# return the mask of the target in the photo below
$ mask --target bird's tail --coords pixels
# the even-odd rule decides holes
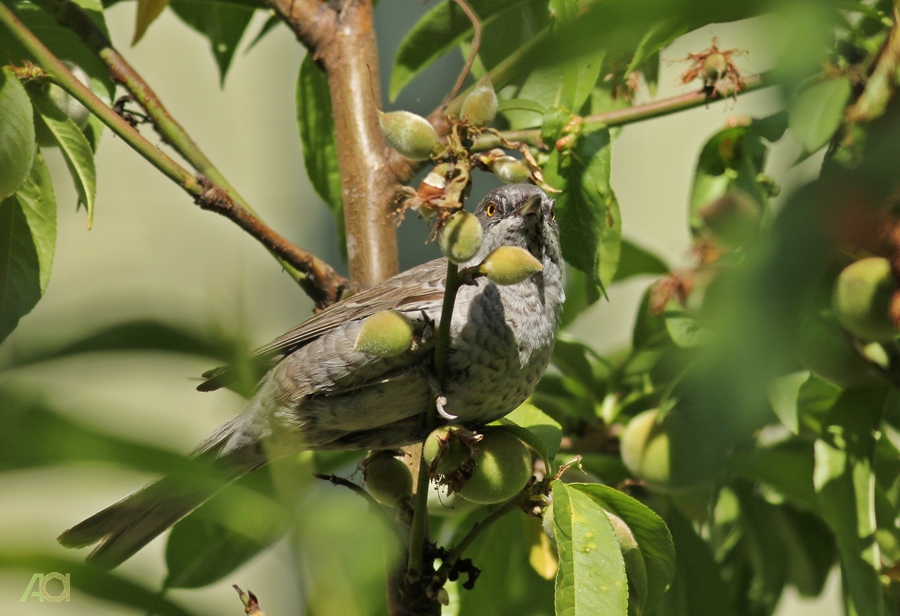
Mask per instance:
[[[239,416],[223,426],[203,442],[193,454],[198,473],[179,473],[163,477],[88,518],[60,535],[58,540],[64,547],[79,548],[101,541],[86,561],[105,569],[112,569],[125,561],[156,537],[207,500],[229,483],[265,464],[267,459],[255,440],[243,439],[239,432]]]

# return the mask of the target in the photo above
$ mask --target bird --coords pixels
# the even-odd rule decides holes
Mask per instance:
[[[216,472],[214,482],[174,474],[161,478],[63,532],[58,539],[63,546],[80,549],[99,542],[86,561],[107,570],[119,565],[229,483],[277,458],[308,450],[361,449],[393,449],[423,441],[434,427],[427,414],[435,415],[436,400],[442,402],[438,425],[454,424],[472,428],[495,421],[517,408],[534,390],[550,362],[564,301],[563,266],[554,200],[533,184],[506,185],[488,193],[473,212],[482,225],[483,241],[476,255],[459,267],[477,266],[497,247],[509,245],[526,249],[544,268],[516,285],[500,286],[481,276],[460,287],[453,308],[444,380],[437,384],[433,373],[434,335],[397,356],[377,357],[354,349],[364,319],[382,310],[395,310],[422,326],[439,327],[447,272],[446,257],[424,263],[326,308],[254,353],[255,357],[267,359],[274,365],[262,378],[248,408],[208,436],[191,454],[192,461]],[[228,383],[228,369],[214,370],[198,389],[211,390]]]

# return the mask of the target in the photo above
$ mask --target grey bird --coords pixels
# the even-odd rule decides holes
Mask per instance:
[[[167,476],[147,486],[64,532],[58,539],[65,547],[82,547],[101,542],[87,560],[106,569],[116,567],[228,483],[277,458],[306,450],[341,449],[389,449],[420,442],[427,437],[426,414],[435,410],[435,381],[432,375],[433,338],[404,353],[386,359],[353,350],[361,325],[367,317],[381,310],[395,310],[413,319],[439,325],[447,271],[447,259],[438,259],[413,268],[323,310],[254,354],[277,362],[261,380],[256,395],[244,411],[210,435],[191,455],[197,463],[204,462],[218,473],[219,481],[203,481]],[[453,311],[443,396],[442,422],[474,427],[499,419],[516,408],[532,393],[550,361],[563,302],[562,261],[553,201],[535,186],[523,184],[502,187],[489,193],[474,211],[483,226],[484,238],[479,253],[462,267],[478,264],[495,248],[506,244],[529,250],[543,265],[542,271],[515,285],[499,286],[482,277],[460,288]],[[228,381],[228,371],[218,371],[198,389],[214,389]]]

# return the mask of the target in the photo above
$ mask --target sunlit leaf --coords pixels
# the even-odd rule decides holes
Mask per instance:
[[[5,68],[0,73],[0,117],[4,118],[0,126],[0,200],[7,198],[19,188],[29,175],[36,150],[32,107],[26,91],[14,74]]]
[[[795,138],[799,141],[805,152],[815,152],[828,143],[843,121],[844,108],[849,101],[852,91],[851,77],[846,76],[820,82],[802,91],[791,104],[789,116],[789,126]]]
[[[172,0],[169,6],[185,23],[207,38],[219,69],[220,82],[223,86],[229,68],[240,41],[254,14],[255,9],[231,4],[190,0]]]
[[[56,204],[49,172],[41,154],[37,151],[29,176],[14,195],[0,202],[0,342],[14,329],[20,318],[31,310],[43,294],[48,284],[55,250],[56,232]]]
[[[87,139],[78,126],[43,93],[32,92],[32,99],[39,111],[41,118],[56,140],[62,152],[80,200],[86,207],[88,218],[88,229],[92,227],[96,194],[96,171],[93,151]]]
[[[646,275],[661,275],[669,272],[669,267],[661,257],[627,239],[621,239],[618,267],[611,283],[619,282],[635,276]]]
[[[559,569],[556,582],[556,614],[560,616],[615,615],[626,616],[628,609],[628,585],[623,557],[614,531],[603,508],[588,495],[557,480],[551,484],[554,507],[554,527],[559,559]]]
[[[330,93],[326,75],[315,63],[311,54],[307,54],[301,64],[296,91],[297,124],[299,128],[305,165],[310,181],[317,193],[325,202],[334,216],[339,240],[339,246],[342,256],[347,257],[341,181]]]
[[[549,470],[559,448],[562,434],[562,429],[559,423],[532,404],[525,403],[501,420],[502,425],[513,425],[526,431],[531,436],[514,433],[535,450],[544,461]]]
[[[801,371],[777,378],[770,386],[768,390],[769,399],[773,409],[785,427],[796,435],[799,429],[798,410],[798,399],[802,385],[808,380],[810,375],[808,371]]]

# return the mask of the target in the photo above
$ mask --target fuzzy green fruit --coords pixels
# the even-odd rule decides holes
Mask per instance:
[[[433,126],[425,118],[407,111],[379,112],[379,123],[388,145],[405,157],[414,160],[427,160],[436,149],[440,142],[439,136]]]
[[[511,156],[506,155],[493,160],[489,165],[494,174],[503,182],[509,184],[515,184],[527,182],[530,176],[528,168],[519,160]]]
[[[365,462],[364,470],[365,482],[367,490],[378,502],[387,506],[395,506],[412,495],[412,478],[409,468],[401,461],[388,452],[378,452]]]
[[[434,470],[434,474],[436,478],[448,477],[452,475],[468,462],[471,456],[471,450],[461,439],[452,435],[449,426],[438,429],[431,433],[424,443],[423,454],[425,461],[429,466],[433,465],[435,459],[443,452]]]
[[[662,491],[669,489],[671,481],[670,468],[669,437],[658,423],[658,408],[639,413],[629,422],[620,438],[622,460],[635,477],[643,481],[650,488]]]
[[[482,434],[482,438],[478,443],[474,458],[475,466],[471,475],[461,486],[458,493],[463,499],[480,504],[490,504],[502,502],[510,499],[523,489],[532,476],[532,466],[531,455],[523,443],[507,432],[500,430],[486,430]]]
[[[498,107],[498,100],[489,76],[486,73],[477,83],[472,92],[467,96],[462,105],[461,110],[462,117],[468,120],[476,126],[483,127],[488,125],[492,122],[496,115]]]
[[[409,349],[413,341],[415,332],[412,321],[401,313],[389,310],[385,310],[376,313],[367,318],[362,324],[355,343],[354,350],[371,355],[382,357],[390,357],[401,354]]]
[[[855,336],[868,341],[886,341],[895,337],[898,332],[890,316],[890,308],[892,297],[898,286],[887,259],[874,257],[859,260],[846,267],[838,277],[833,293],[832,302],[837,319],[846,330]]]
[[[452,215],[441,229],[439,243],[443,254],[452,262],[458,264],[467,261],[476,255],[481,246],[483,235],[482,225],[476,216],[464,210],[460,210]]]
[[[728,67],[728,60],[722,53],[712,53],[704,59],[703,66],[703,71],[707,78],[714,80],[725,74]]]
[[[520,283],[534,274],[543,270],[543,265],[529,252],[523,248],[512,246],[502,246],[489,253],[482,266],[482,271],[486,277],[497,285],[511,285]]]

